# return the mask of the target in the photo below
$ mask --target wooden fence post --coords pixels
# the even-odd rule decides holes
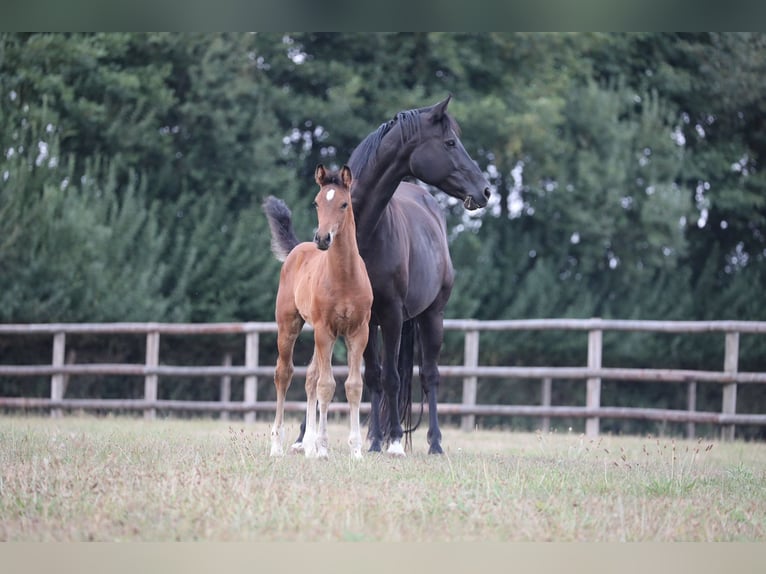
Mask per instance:
[[[726,332],[725,345],[724,372],[733,374],[738,372],[739,336],[739,332]],[[733,415],[736,413],[737,383],[729,383],[724,385],[723,389],[722,414],[729,414]],[[722,440],[733,440],[735,436],[735,424],[722,425]]]
[[[220,399],[221,403],[229,403],[231,399],[231,375],[225,375],[221,377],[220,386]],[[223,365],[225,367],[230,367],[232,364],[232,354],[228,352],[224,354]],[[229,419],[229,411],[223,409],[220,414],[221,420],[228,421]]]
[[[541,389],[541,403],[543,407],[550,407],[552,400],[552,379],[548,377],[542,380]],[[550,430],[550,416],[543,416],[541,422],[541,429],[543,433],[548,433]]]
[[[52,365],[55,368],[64,366],[66,334],[63,332],[59,332],[54,335],[53,342]],[[64,374],[59,373],[51,375],[51,400],[59,401],[63,399],[64,391]],[[53,408],[51,411],[51,417],[58,418],[63,414],[61,408]]]
[[[478,366],[479,344],[479,332],[476,330],[465,331],[464,352],[464,365],[468,368],[474,368]],[[463,379],[463,385],[462,404],[466,406],[475,406],[477,393],[477,376],[468,376]],[[463,415],[461,421],[461,429],[466,432],[475,429],[475,415]]]
[[[156,331],[147,333],[146,344],[146,359],[145,364],[147,368],[156,368],[159,364],[160,333]],[[158,395],[158,376],[155,374],[146,374],[145,379],[144,401],[149,402],[156,402]],[[156,419],[156,408],[146,408],[144,411],[144,418],[150,420]]]
[[[600,369],[602,365],[602,330],[590,330],[588,336],[588,368],[595,369]],[[594,377],[587,379],[586,407],[590,409],[598,409],[600,404],[601,378]],[[599,417],[590,417],[586,419],[586,436],[590,438],[598,437],[599,433]]]
[[[694,380],[688,383],[687,398],[687,411],[691,413],[696,412],[696,406],[697,384]],[[687,422],[686,429],[687,439],[691,439],[695,438],[696,430],[694,422]]]
[[[248,332],[246,336],[245,366],[249,368],[254,368],[258,366],[259,358],[259,332]],[[245,377],[244,396],[244,403],[247,405],[255,405],[257,398],[257,386],[258,380],[257,376],[250,375]],[[255,411],[247,411],[244,415],[244,420],[247,424],[255,422]]]

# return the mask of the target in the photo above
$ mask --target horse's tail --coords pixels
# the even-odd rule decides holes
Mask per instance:
[[[398,369],[400,380],[400,388],[398,402],[399,410],[403,426],[405,442],[405,450],[411,452],[412,448],[411,420],[412,418],[412,385],[414,358],[415,348],[414,349],[416,324],[414,320],[408,320],[403,323],[400,343]]]
[[[263,203],[262,208],[267,217],[271,233],[271,248],[276,258],[280,261],[284,261],[287,256],[300,242],[294,231],[292,223],[292,215],[290,210],[284,201],[273,196],[268,196]]]
[[[405,435],[405,450],[412,451],[412,433],[419,427],[423,414],[423,404],[421,400],[421,410],[417,421],[413,427],[412,418],[412,386],[414,359],[418,328],[415,320],[408,320],[403,323],[400,347],[398,369],[401,383],[398,402]]]

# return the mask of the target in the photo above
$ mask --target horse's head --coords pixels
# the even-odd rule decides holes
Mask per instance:
[[[317,211],[318,221],[318,226],[314,237],[314,241],[320,250],[327,250],[331,244],[336,235],[342,232],[348,217],[354,218],[351,208],[351,196],[350,191],[352,183],[352,175],[350,169],[345,165],[338,171],[328,170],[320,163],[315,169],[315,180],[320,189],[314,200],[313,204]]]
[[[490,185],[477,165],[467,152],[458,136],[459,129],[456,122],[445,112],[452,96],[448,96],[445,100],[430,107],[420,109],[420,134],[417,146],[410,158],[410,169],[413,175],[425,183],[437,187],[448,194],[461,200],[466,209],[473,210],[486,206],[490,195]]]

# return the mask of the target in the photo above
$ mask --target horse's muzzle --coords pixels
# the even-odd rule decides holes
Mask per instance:
[[[485,188],[483,192],[484,200],[480,203],[475,200],[472,196],[468,195],[465,198],[463,202],[465,208],[472,211],[486,206],[491,194],[489,188]]]

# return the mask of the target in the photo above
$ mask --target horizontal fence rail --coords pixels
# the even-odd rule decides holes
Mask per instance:
[[[480,321],[469,319],[446,319],[445,330],[463,331],[465,338],[464,365],[439,365],[442,378],[463,378],[463,403],[440,403],[439,412],[446,415],[461,415],[463,429],[475,428],[475,416],[514,416],[541,417],[546,431],[551,417],[585,418],[587,436],[598,436],[601,418],[649,420],[687,423],[687,433],[693,437],[695,423],[721,425],[724,439],[734,439],[735,425],[766,425],[766,414],[736,414],[737,384],[766,384],[766,372],[739,372],[739,334],[766,334],[766,322],[746,321],[658,321],[593,319],[543,319]],[[0,336],[49,335],[53,336],[52,363],[45,365],[22,365],[0,364],[0,377],[20,377],[43,376],[51,378],[51,398],[0,397],[0,408],[49,409],[55,417],[64,409],[141,410],[147,418],[154,418],[157,410],[197,412],[243,413],[246,421],[253,422],[256,412],[275,411],[275,402],[257,400],[257,379],[273,377],[274,367],[258,364],[259,334],[277,332],[275,322],[217,323],[100,323],[0,324]],[[602,368],[602,340],[604,331],[622,331],[668,333],[720,333],[725,335],[724,368],[720,371],[636,368]],[[483,366],[478,364],[480,331],[548,331],[552,330],[588,332],[587,365],[582,367]],[[230,355],[223,365],[203,366],[161,365],[159,358],[160,335],[221,335],[245,334],[245,366],[232,366]],[[133,334],[146,335],[146,358],[143,364],[75,364],[65,362],[66,335]],[[602,379],[645,382],[687,383],[688,387],[688,409],[681,410],[602,406],[599,400]],[[68,376],[106,375],[144,378],[144,399],[64,399]],[[542,381],[542,405],[476,405],[476,385],[479,378],[538,379]],[[221,377],[221,401],[157,400],[160,377],[183,377]],[[551,406],[550,401],[550,383],[556,379],[584,380],[586,384],[586,406]],[[723,387],[722,412],[695,411],[696,383],[720,383]],[[229,399],[231,377],[244,378],[244,400],[236,403]],[[306,403],[299,401],[287,401],[286,410],[303,411]],[[330,412],[348,413],[347,403],[330,404]],[[334,374],[340,378],[348,374],[347,366],[333,366]],[[295,377],[305,378],[306,367],[296,366]],[[369,403],[362,403],[362,412],[369,412]]]

